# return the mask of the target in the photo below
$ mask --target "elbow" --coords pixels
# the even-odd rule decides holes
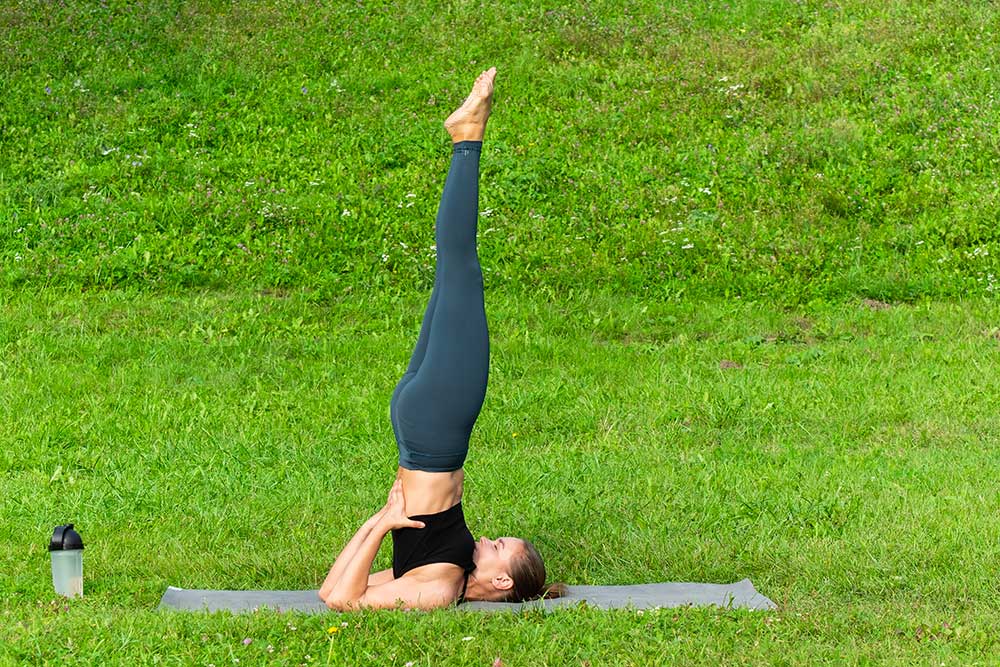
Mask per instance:
[[[329,609],[339,611],[352,611],[356,609],[357,601],[348,599],[331,594],[326,595],[328,596],[321,596],[321,598]]]

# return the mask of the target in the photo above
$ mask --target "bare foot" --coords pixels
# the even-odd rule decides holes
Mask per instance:
[[[471,92],[462,105],[449,116],[444,122],[444,127],[452,137],[453,143],[468,140],[482,142],[487,121],[491,111],[494,81],[496,74],[496,68],[492,67],[479,75],[474,84]]]

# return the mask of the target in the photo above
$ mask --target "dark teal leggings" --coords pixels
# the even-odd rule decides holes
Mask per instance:
[[[481,141],[463,141],[454,144],[449,169],[437,215],[435,232],[437,257],[433,290],[425,312],[419,336],[406,371],[394,390],[390,405],[390,414],[399,452],[399,465],[404,468],[432,472],[448,472],[462,468],[468,452],[470,435],[486,396],[489,364],[489,339],[484,303],[483,278],[477,252],[478,190]]]

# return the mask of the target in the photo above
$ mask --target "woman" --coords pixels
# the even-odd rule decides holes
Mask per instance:
[[[394,391],[389,409],[399,453],[399,469],[385,506],[361,527],[337,558],[318,594],[331,609],[385,608],[430,609],[468,600],[523,601],[543,594],[545,575],[544,563],[531,542],[511,537],[475,541],[465,522],[461,502],[466,459],[471,431],[485,398],[488,377],[489,345],[481,269],[476,250],[479,162],[483,138],[491,108],[496,68],[491,68],[479,75],[467,100],[443,123],[453,142],[451,162],[436,220],[437,263],[435,282],[409,366]],[[393,539],[393,568],[368,574],[383,538],[390,531]],[[548,597],[557,597],[563,590],[560,584],[546,591]]]

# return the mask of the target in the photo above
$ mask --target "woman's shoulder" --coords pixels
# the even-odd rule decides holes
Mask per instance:
[[[460,566],[456,564],[444,562],[437,562],[418,566],[407,572],[396,580],[407,579],[416,582],[423,582],[442,581],[447,582],[456,581],[460,583],[465,579],[465,570]]]
[[[457,600],[462,593],[465,577],[464,570],[459,566],[448,563],[434,563],[420,566],[385,584],[369,587],[365,594],[366,604],[382,608],[391,607],[400,599],[410,608],[432,608],[446,606]]]

